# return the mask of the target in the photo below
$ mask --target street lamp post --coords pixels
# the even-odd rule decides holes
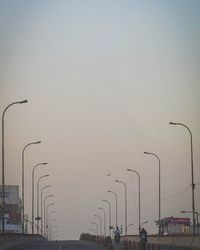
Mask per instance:
[[[127,234],[127,189],[126,184],[122,181],[116,179],[116,182],[119,183],[123,184],[123,185],[125,189],[125,237]]]
[[[52,187],[51,185],[46,185],[48,186],[44,186],[41,190],[41,196],[40,194],[41,199],[41,203],[40,201],[41,205],[41,236],[43,233],[43,201],[42,203],[43,199],[43,191],[44,189]]]
[[[106,212],[104,208],[100,207],[98,207],[98,209],[103,211],[104,213],[104,237],[106,237]]]
[[[52,211],[48,214],[47,218],[48,226],[47,237],[50,238],[51,230],[51,225],[50,218],[52,214],[56,213],[56,211]],[[54,228],[56,226],[57,228],[57,225],[54,225]]]
[[[47,205],[46,210],[47,220],[47,224],[45,223],[47,230],[47,240],[48,238],[48,225],[49,227],[48,222],[48,208],[51,206],[55,205],[55,203],[51,203]]]
[[[98,224],[96,222],[92,222],[90,223],[96,226],[96,236],[98,236],[99,235],[98,230]]]
[[[159,236],[160,234],[160,229],[161,215],[161,169],[160,158],[154,153],[146,152],[145,150],[144,154],[152,155],[157,158],[159,165]]]
[[[89,231],[92,231],[93,235],[95,235],[95,230],[93,228],[89,228]]]
[[[19,104],[27,103],[28,101],[26,100],[22,100],[24,101],[14,102],[12,103],[7,106],[4,110],[2,116],[2,232],[4,235],[5,231],[5,168],[4,163],[5,165],[5,153],[4,136],[4,120],[5,114],[8,108],[12,106],[12,105]]]
[[[133,223],[132,223],[127,226],[127,230],[128,232],[128,228],[134,225]]]
[[[139,226],[138,229],[140,233],[141,226],[140,223],[141,225],[141,208],[140,193],[140,189],[141,191],[140,184],[140,175],[136,170],[128,169],[126,170],[132,172],[133,172],[137,174],[138,178],[139,188],[139,197],[138,195],[139,199]]]
[[[32,170],[32,234],[34,234],[34,177],[35,169],[40,166],[46,165],[47,164],[45,161],[44,163],[40,163],[34,166]]]
[[[182,123],[173,122],[169,122],[170,125],[177,125],[185,127],[188,131],[190,135],[190,146],[191,162],[191,174],[192,190],[192,207],[193,223],[193,234],[195,234],[195,206],[194,189],[195,189],[194,178],[193,161],[193,149],[192,134],[191,129],[190,131],[189,127]]]
[[[29,143],[23,148],[22,153],[22,232],[24,235],[24,203],[25,205],[24,198],[24,155],[26,148],[30,146],[31,145],[36,144],[40,144],[41,142],[42,141],[38,141]]]
[[[102,201],[107,203],[109,206],[109,235],[111,238],[111,203],[107,200],[102,200]]]
[[[39,234],[39,221],[41,218],[39,216],[39,184],[40,180],[44,178],[49,176],[49,174],[44,175],[40,176],[37,182],[37,234]],[[42,214],[42,211],[41,212]]]
[[[114,194],[116,199],[116,229],[118,225],[118,197],[116,192],[114,191],[108,190],[108,192]]]
[[[98,218],[99,218],[100,224],[100,238],[102,235],[102,220],[101,216],[95,214],[94,216]]]
[[[146,221],[142,223],[141,226],[142,228],[143,225],[148,223],[148,221]]]
[[[44,199],[44,230],[43,228],[44,235],[45,237],[46,220],[46,200],[51,197],[53,197],[53,194],[49,194],[51,195],[47,195]]]

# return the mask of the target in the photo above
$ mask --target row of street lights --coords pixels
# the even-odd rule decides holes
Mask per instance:
[[[38,180],[37,181],[37,216],[38,217],[34,218],[34,179],[35,169],[40,166],[45,165],[48,163],[44,162],[38,164],[33,167],[32,172],[32,218],[31,222],[32,226],[32,234],[34,234],[34,224],[35,226],[34,219],[38,220],[37,221],[37,232],[39,235],[39,219],[41,223],[41,235],[43,230],[45,235],[45,230],[48,226],[50,222],[50,220],[48,220],[48,208],[56,203],[51,203],[46,206],[45,202],[47,198],[51,197],[54,195],[49,195],[44,198],[44,213],[43,210],[42,204],[43,202],[42,197],[42,193],[44,189],[51,187],[51,185],[47,185],[42,188],[41,191],[41,218],[39,215],[39,194],[40,186],[39,188],[40,180],[42,179],[49,176],[49,174],[44,175],[40,176]],[[18,102],[14,102],[8,105],[3,112],[2,117],[2,216],[1,214],[2,222],[2,232],[4,235],[5,231],[5,150],[4,127],[4,123],[6,111],[12,106],[16,104],[23,104],[28,102],[27,100],[23,100]],[[22,232],[24,235],[24,226],[25,220],[30,223],[30,221],[25,219],[24,205],[25,203],[24,195],[25,191],[24,184],[24,179],[25,173],[24,175],[25,163],[25,152],[28,147],[35,144],[39,144],[42,142],[40,141],[34,141],[36,142],[31,142],[29,143],[23,148],[22,153],[22,199],[21,206]],[[46,223],[46,217],[45,212],[47,215],[47,226],[45,225]],[[43,221],[43,213],[44,215],[44,224]],[[44,225],[44,230],[43,227],[43,223]]]
[[[190,135],[191,159],[191,169],[192,189],[192,211],[191,211],[193,218],[193,234],[195,234],[196,223],[195,220],[195,214],[197,213],[195,210],[195,206],[194,191],[195,187],[194,180],[193,159],[193,150],[192,135],[191,131],[185,124],[181,123],[170,122],[169,124],[172,125],[179,125],[184,127],[188,130]],[[160,236],[161,232],[160,224],[161,220],[161,163],[160,159],[158,155],[152,152],[150,152],[144,151],[144,154],[151,155],[157,159],[158,160],[159,178],[158,192],[159,196],[159,200],[158,217],[159,217],[158,224],[158,233]],[[125,169],[128,171],[137,174],[138,178],[139,189],[138,187],[139,192],[138,199],[139,197],[139,202],[138,217],[139,223],[138,228],[140,232],[141,227],[144,223],[141,224],[141,196],[140,175],[138,171],[131,169]],[[116,183],[120,183],[124,186],[125,194],[125,235],[127,235],[127,227],[128,229],[127,222],[127,187],[125,183],[123,181],[116,179]],[[108,190],[108,192],[114,194],[116,199],[116,228],[118,224],[118,212],[117,203],[118,197],[116,192],[114,191]],[[102,225],[101,217],[98,215],[94,215],[100,219],[100,234],[102,233],[101,230],[101,223]],[[104,228],[106,224],[105,221],[105,215],[104,217]],[[111,222],[109,222],[109,226],[111,229]],[[105,234],[105,229],[104,231],[104,236]],[[198,230],[198,226],[197,227],[197,232]],[[106,175],[109,176],[110,174]],[[197,224],[198,225],[198,221]]]

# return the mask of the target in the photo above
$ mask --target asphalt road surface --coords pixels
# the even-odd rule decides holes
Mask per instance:
[[[105,248],[99,245],[94,244],[96,243],[91,243],[83,241],[78,241],[78,240],[76,241],[43,241],[31,243],[27,243],[23,245],[16,246],[11,250],[105,250]]]

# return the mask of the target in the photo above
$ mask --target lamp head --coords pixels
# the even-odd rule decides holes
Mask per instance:
[[[47,162],[43,162],[45,163],[42,163],[42,165],[47,165]]]
[[[127,171],[131,171],[131,169],[126,169]]]
[[[117,179],[114,181],[119,182],[119,180]]]
[[[27,100],[23,100],[18,103],[20,104],[27,103],[29,101]]]
[[[169,122],[170,125],[177,125],[177,123],[173,122]]]
[[[149,152],[145,151],[144,150],[144,154],[149,154]]]

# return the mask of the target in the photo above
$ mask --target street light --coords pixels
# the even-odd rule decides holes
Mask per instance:
[[[55,203],[51,203],[47,205],[46,210],[47,220],[47,224],[46,226],[46,222],[45,224],[47,229],[47,240],[48,238],[48,208],[51,206],[55,205]],[[44,232],[45,234],[45,231]]]
[[[161,215],[161,168],[160,159],[155,153],[147,152],[145,150],[144,154],[152,155],[157,158],[159,165],[159,236],[160,234],[160,229]]]
[[[123,185],[125,189],[125,235],[127,235],[127,189],[126,184],[122,181],[116,179],[116,182],[119,183],[123,184]]]
[[[40,217],[39,216],[39,184],[40,180],[44,178],[49,176],[49,174],[44,175],[40,176],[37,182],[37,234],[39,234],[39,220],[42,218]],[[42,211],[41,212],[42,214]]]
[[[148,221],[146,221],[142,223],[141,226],[142,228],[143,225],[148,223]]]
[[[51,185],[46,185],[48,186],[44,186],[41,190],[41,197],[40,195],[41,199],[41,234],[42,236],[43,226],[43,191],[44,189],[52,187]]]
[[[96,222],[92,222],[90,223],[96,226],[96,235],[97,237],[99,233],[98,232],[98,224]]]
[[[129,228],[129,227],[135,225],[131,223],[132,224],[130,224],[126,227]]]
[[[140,233],[141,226],[140,223],[141,225],[141,208],[140,193],[140,189],[141,191],[140,184],[140,175],[136,170],[128,169],[126,170],[132,172],[133,172],[137,174],[139,183],[139,197],[138,195],[139,199],[139,227],[138,228]]]
[[[118,225],[118,197],[116,192],[114,191],[108,190],[108,192],[114,194],[116,199],[116,229]]]
[[[40,163],[34,166],[32,170],[32,234],[34,234],[34,177],[35,169],[40,166],[46,165],[47,164],[45,161],[44,163]]]
[[[94,216],[98,218],[99,218],[100,224],[100,238],[102,235],[102,220],[101,216],[95,214]]]
[[[198,212],[194,212],[196,214],[197,224],[197,234],[199,237],[199,221],[198,216],[199,218],[199,213]],[[180,211],[180,213],[189,213],[193,214],[193,212],[194,211]],[[195,233],[196,233],[196,232],[195,231]]]
[[[128,228],[134,225],[134,223],[133,225],[132,223],[127,226],[127,230],[128,232]]]
[[[102,200],[102,201],[107,203],[109,206],[109,235],[111,238],[111,203],[107,200]]]
[[[41,142],[42,141],[38,141],[29,143],[23,148],[22,153],[22,232],[24,235],[24,203],[25,205],[24,198],[24,155],[26,148],[30,146],[31,145],[36,144],[40,144]]]
[[[53,194],[49,194],[51,195],[47,195],[44,199],[44,230],[43,228],[44,235],[45,237],[46,220],[46,200],[49,198],[53,197]]]
[[[95,230],[93,228],[89,228],[89,230],[93,232],[93,235],[95,235]]]
[[[5,157],[4,134],[4,120],[5,114],[8,108],[12,106],[12,105],[19,104],[23,104],[29,102],[26,100],[22,100],[24,101],[14,102],[12,103],[7,106],[4,110],[2,116],[2,232],[4,235],[5,231],[5,165],[4,167],[5,161]]]
[[[106,212],[104,208],[100,207],[98,207],[99,210],[103,210],[104,214],[104,237],[106,237]]]
[[[188,131],[190,135],[190,142],[191,164],[191,173],[192,189],[192,206],[193,222],[193,234],[195,234],[195,207],[194,190],[195,188],[194,179],[193,162],[193,149],[192,134],[191,129],[190,131],[189,127],[182,123],[173,122],[169,122],[170,125],[177,125],[185,127]]]
[[[56,213],[56,211],[52,211],[48,214],[47,219],[48,226],[47,229],[47,238],[50,238],[51,230],[51,224],[50,219],[51,215]],[[53,227],[57,227],[59,225],[53,225]]]

